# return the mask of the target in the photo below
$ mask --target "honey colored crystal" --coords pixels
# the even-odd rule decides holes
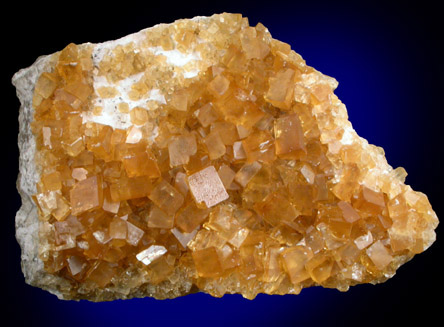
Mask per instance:
[[[298,294],[303,288],[318,285],[346,291],[353,284],[382,282],[394,275],[399,266],[434,243],[438,220],[425,195],[405,185],[405,170],[389,167],[381,150],[358,137],[348,120],[345,107],[334,93],[338,82],[312,68],[287,44],[274,39],[262,24],[250,28],[247,19],[237,14],[222,14],[156,26],[105,45],[71,44],[61,51],[46,58],[33,85],[31,125],[21,126],[31,132],[36,146],[35,159],[22,173],[34,168],[38,180],[31,195],[22,177],[20,185],[34,201],[39,218],[38,257],[24,263],[25,275],[31,262],[42,262],[41,278],[27,279],[33,284],[47,289],[65,299],[87,299],[96,301],[145,296],[172,298],[198,290],[219,297],[227,293],[239,293],[250,300],[258,294]]]
[[[103,199],[101,180],[98,176],[94,176],[81,181],[80,181],[73,186],[70,191],[70,199],[72,210],[72,214],[76,216],[84,212],[101,206]]]

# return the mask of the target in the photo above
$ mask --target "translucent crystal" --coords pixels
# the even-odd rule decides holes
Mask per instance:
[[[187,248],[188,243],[194,238],[198,230],[196,229],[189,233],[182,232],[176,228],[173,228],[171,231],[173,235],[177,238],[181,245],[185,248]]]
[[[368,231],[367,234],[357,237],[354,241],[354,242],[359,250],[361,250],[373,243],[373,237],[370,231]]]
[[[110,223],[109,228],[109,236],[114,239],[126,239],[127,235],[127,231],[128,227],[127,226],[127,222],[119,218],[115,217],[114,217]]]
[[[208,90],[213,94],[217,96],[220,96],[224,94],[228,89],[230,83],[229,80],[222,75],[220,74],[215,77],[208,85]]]
[[[70,192],[70,196],[72,211],[72,215],[77,215],[91,209],[96,208],[101,206],[103,199],[103,194],[101,182],[100,178],[97,176],[93,176],[84,180],[80,181],[74,185]]]
[[[138,153],[130,154],[124,157],[122,161],[128,177],[147,176],[153,178],[160,177],[160,172],[155,159],[151,153],[143,152]]]
[[[297,246],[295,247],[289,248],[283,251],[281,255],[282,256],[286,271],[289,275],[290,279],[293,284],[297,284],[309,278],[311,278],[305,268],[306,263],[312,255],[305,247],[301,246]]]
[[[266,100],[278,108],[285,109],[289,109],[292,101],[293,91],[293,83],[295,71],[289,68],[278,71],[275,75],[275,77],[270,78],[269,83],[269,88],[265,96]]]
[[[170,215],[174,214],[182,205],[184,201],[183,195],[172,186],[164,180],[161,180],[157,185],[152,191],[149,197],[156,205],[166,213]]]
[[[159,258],[167,252],[166,248],[162,246],[157,245],[153,245],[140,252],[136,255],[137,260],[141,261],[144,265],[149,265],[155,260]]]
[[[233,181],[236,174],[230,167],[226,165],[223,165],[219,168],[218,173],[220,178],[225,188],[225,189],[229,189],[231,186]]]
[[[147,219],[147,226],[151,228],[171,228],[173,227],[174,219],[173,221],[174,216],[166,214],[162,210],[155,206],[153,206]]]
[[[221,180],[213,165],[206,168],[188,177],[188,181],[191,192],[197,204],[205,203],[206,207],[210,208],[223,201],[229,198],[229,196],[225,189],[224,185]]]
[[[387,164],[382,149],[368,144],[351,127],[345,107],[333,92],[338,82],[312,68],[287,44],[274,39],[263,25],[249,26],[247,19],[237,14],[222,14],[156,26],[116,42],[101,44],[69,45],[57,54],[40,59],[46,66],[29,90],[33,90],[32,109],[24,112],[34,137],[36,153],[33,167],[21,169],[22,179],[37,171],[25,184],[36,190],[31,196],[37,208],[39,232],[24,249],[38,247],[39,257],[33,261],[45,270],[38,272],[41,285],[67,299],[88,299],[96,301],[147,295],[162,298],[174,297],[198,290],[220,297],[227,293],[241,293],[244,297],[253,298],[260,293],[274,294],[299,293],[302,288],[317,285],[345,290],[352,284],[380,282],[393,275],[400,265],[426,249],[434,242],[438,220],[426,196],[404,184],[407,174],[403,168],[394,169]]]
[[[204,249],[195,251],[192,252],[193,260],[197,270],[197,272],[200,277],[215,277],[219,276],[222,272],[222,268],[218,253],[214,247],[209,247]]]
[[[220,135],[218,132],[212,132],[203,140],[206,147],[211,161],[219,158],[225,154],[226,152],[226,148]]]
[[[197,118],[203,127],[207,127],[212,123],[218,119],[218,117],[217,113],[213,108],[213,107],[210,102],[196,111],[197,113]]]
[[[173,137],[168,146],[170,162],[170,166],[174,167],[187,164],[189,161],[190,156],[196,154],[197,146],[194,135],[190,134],[191,135],[184,135],[176,137]]]
[[[43,72],[45,73],[42,73],[37,82],[35,86],[35,92],[45,99],[50,97],[53,93],[57,87],[57,75],[49,73]]]
[[[338,206],[342,211],[344,219],[349,222],[352,223],[361,218],[354,208],[348,203],[343,201],[339,201],[341,202],[338,202]]]
[[[127,222],[127,235],[126,240],[130,245],[137,246],[138,244],[145,232],[144,231],[133,224],[129,222]]]
[[[384,269],[393,259],[388,250],[382,243],[379,239],[377,242],[376,242],[367,249],[366,252],[376,267],[380,270]]]
[[[88,171],[86,169],[82,168],[74,168],[72,171],[72,172],[71,176],[75,179],[79,181],[83,180],[87,178]]]
[[[256,162],[254,162],[250,164],[246,164],[239,169],[235,176],[235,181],[241,185],[241,186],[245,187],[252,178],[258,173],[261,168],[261,164],[255,161]]]
[[[175,223],[183,232],[190,233],[198,227],[208,216],[210,210],[203,208],[198,208],[194,203],[190,203],[184,208],[178,212],[175,218]]]
[[[274,129],[276,141],[276,153],[279,157],[287,159],[298,159],[306,152],[305,145],[304,135],[302,129],[300,121],[297,114],[292,114],[283,116],[275,121]]]
[[[234,159],[239,160],[246,159],[246,154],[241,141],[236,141],[238,142],[234,142],[233,147],[233,155]]]
[[[67,260],[70,271],[70,273],[74,276],[80,273],[86,266],[86,262],[81,258],[77,256],[70,256]]]

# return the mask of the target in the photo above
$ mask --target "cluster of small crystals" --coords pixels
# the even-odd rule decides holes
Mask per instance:
[[[223,14],[206,19],[204,27],[199,21],[183,20],[142,41],[148,46],[185,52],[192,46],[200,52],[201,62],[212,62],[194,78],[184,78],[165,63],[165,57],[146,57],[132,44],[118,49],[104,57],[98,65],[93,62],[92,47],[71,44],[58,54],[53,71],[42,74],[36,84],[33,102],[35,112],[32,127],[37,140],[37,162],[42,171],[34,200],[38,207],[41,224],[40,254],[46,270],[70,280],[73,289],[90,290],[115,287],[124,283],[129,290],[145,283],[155,285],[168,281],[173,287],[185,278],[201,290],[216,296],[236,292],[253,299],[258,293],[297,294],[304,287],[319,285],[346,290],[349,285],[383,280],[391,276],[399,265],[428,247],[434,240],[437,221],[426,196],[404,185],[405,172],[401,169],[379,172],[381,150],[367,144],[350,131],[345,108],[333,93],[336,82],[312,69],[286,44],[273,39],[264,26],[249,27],[247,19],[239,15]],[[120,112],[130,114],[131,128],[120,129],[85,119],[86,115],[101,116],[97,99],[115,97],[118,92],[112,87],[93,88],[93,75],[102,76],[111,84],[140,73],[145,75],[128,93],[135,102],[156,87],[165,95],[164,103],[149,101],[134,107],[123,101],[117,105]]]

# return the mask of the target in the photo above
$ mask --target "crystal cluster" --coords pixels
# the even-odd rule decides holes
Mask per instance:
[[[222,14],[153,27],[113,43],[70,45],[50,57],[49,68],[40,74],[34,88],[32,130],[37,147],[35,163],[39,170],[39,179],[33,199],[38,209],[39,225],[39,257],[47,274],[60,277],[69,283],[60,292],[65,299],[105,300],[137,296],[174,297],[198,290],[218,297],[226,293],[239,293],[250,299],[259,294],[297,294],[303,288],[315,285],[346,290],[352,284],[381,282],[392,276],[400,265],[433,244],[438,220],[425,195],[404,184],[405,170],[391,168],[387,163],[382,149],[369,144],[355,133],[348,119],[345,107],[333,92],[338,82],[306,65],[304,60],[286,44],[274,39],[262,24],[250,28],[246,18],[236,14]]]

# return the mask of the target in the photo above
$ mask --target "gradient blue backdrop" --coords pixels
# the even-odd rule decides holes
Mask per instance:
[[[8,36],[9,43],[15,51],[7,68],[7,79],[18,69],[31,65],[38,55],[50,53],[61,49],[68,43],[99,42],[117,38],[158,23],[170,22],[176,19],[222,12],[239,12],[248,17],[252,25],[261,22],[268,27],[273,37],[289,43],[312,66],[325,74],[335,77],[340,83],[336,93],[348,108],[350,119],[358,133],[374,144],[384,147],[389,163],[395,167],[403,165],[409,173],[407,181],[415,189],[426,193],[438,214],[442,213],[441,188],[443,181],[441,149],[443,141],[441,122],[443,84],[442,19],[437,8],[425,2],[416,5],[372,3],[358,5],[351,2],[339,2],[333,3],[313,1],[228,2],[184,2],[176,6],[169,2],[157,4],[126,1],[128,9],[112,10],[112,1],[101,7],[92,4],[47,6],[34,5],[25,12],[23,21],[28,30],[16,30]],[[396,276],[385,284],[356,286],[346,293],[320,288],[305,289],[299,296],[272,296],[260,295],[252,302],[235,294],[218,299],[202,294],[195,294],[173,300],[160,301],[148,298],[100,303],[61,301],[48,293],[25,284],[19,266],[20,249],[14,238],[13,217],[21,202],[14,189],[16,173],[4,177],[8,215],[2,218],[7,221],[7,229],[2,232],[6,250],[1,252],[6,258],[0,267],[9,281],[3,296],[2,320],[13,319],[12,325],[41,326],[112,326],[116,325],[167,326],[198,326],[205,323],[211,326],[230,326],[247,325],[262,326],[385,325],[400,318],[400,323],[408,323],[420,318],[424,324],[439,316],[439,306],[432,296],[440,291],[441,286],[427,282],[440,277],[435,261],[442,257],[440,240],[425,253],[415,257],[413,261],[400,268]],[[8,127],[1,132],[6,132],[8,157],[4,163],[9,171],[17,171],[16,123],[18,102],[14,97],[14,88],[6,85],[10,101]],[[94,20],[82,18],[81,10],[95,10]],[[37,12],[48,17],[33,16]],[[52,13],[59,16],[50,19]]]

